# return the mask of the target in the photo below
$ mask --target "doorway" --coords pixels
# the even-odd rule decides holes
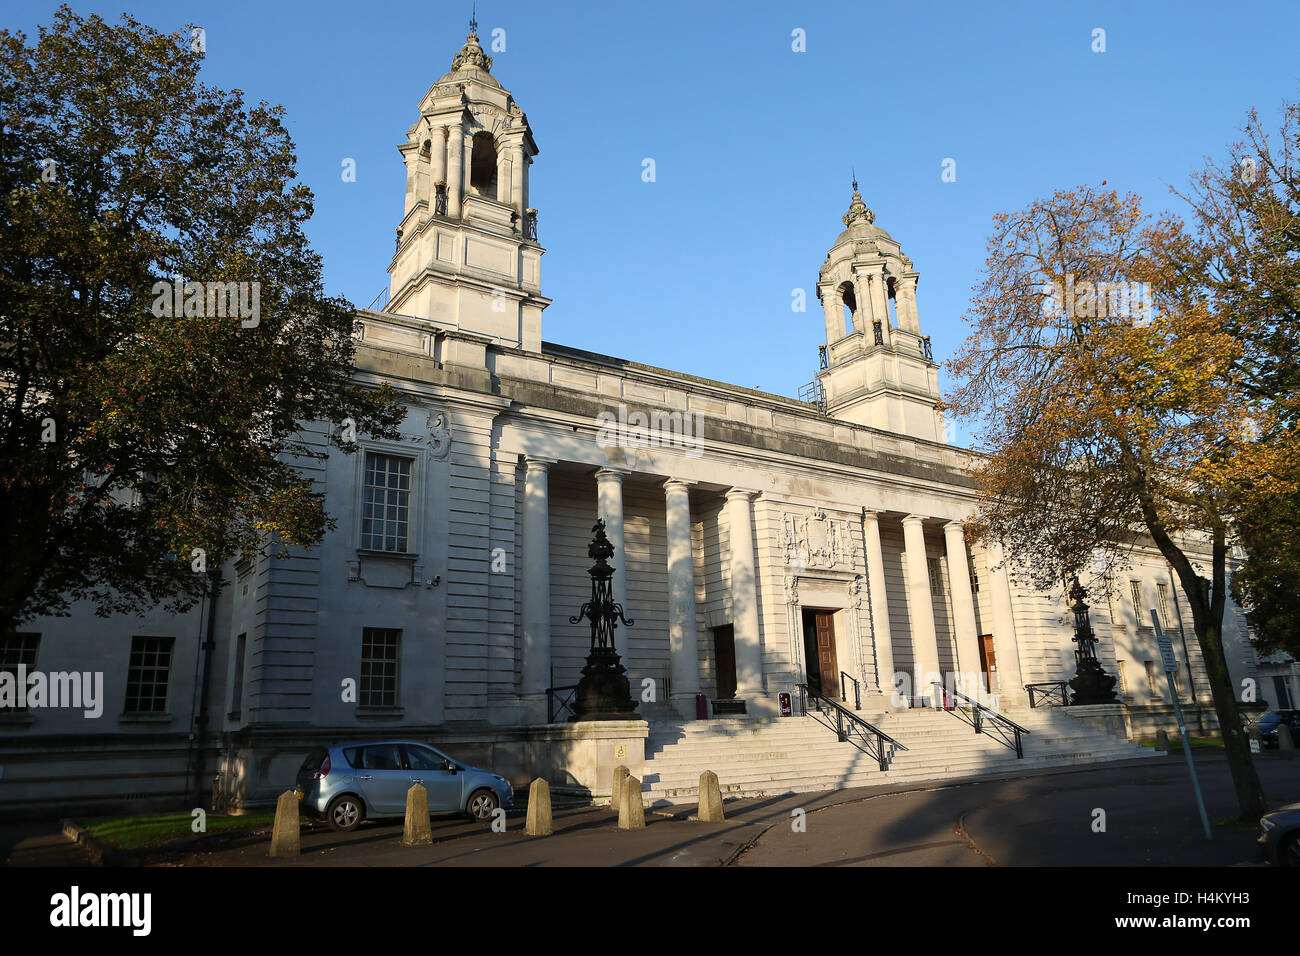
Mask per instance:
[[[837,660],[832,610],[805,609],[802,614],[804,635],[807,681],[810,691],[814,694],[834,699],[840,696],[839,668]]]
[[[997,693],[998,689],[996,659],[993,635],[989,634],[980,635],[979,644],[981,670],[984,672],[989,692]]]
[[[730,624],[713,628],[716,682],[716,698],[726,700],[735,699],[737,684],[735,660],[734,626]]]

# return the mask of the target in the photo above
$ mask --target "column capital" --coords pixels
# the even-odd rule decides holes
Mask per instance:
[[[676,478],[670,478],[663,482],[663,487],[666,493],[688,493],[691,486],[696,483],[689,481]]]
[[[964,530],[965,526],[963,522],[956,520],[952,520],[945,523],[943,528],[945,535],[964,534]]]
[[[556,464],[557,460],[541,457],[526,455],[525,457],[526,467],[529,473],[547,472],[550,466]]]
[[[761,494],[761,491],[741,488],[737,487],[733,487],[725,493],[726,500],[745,500],[749,501]]]
[[[603,466],[595,471],[594,475],[598,482],[613,481],[620,482],[631,473],[631,469]]]
[[[908,526],[909,524],[922,525],[922,527],[927,517],[915,514],[909,514],[902,519],[903,526]]]
[[[878,524],[880,519],[881,511],[863,507],[862,512],[862,516],[863,520],[873,522]]]

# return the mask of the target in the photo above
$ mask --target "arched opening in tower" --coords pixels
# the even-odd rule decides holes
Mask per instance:
[[[855,318],[857,310],[857,305],[854,291],[851,282],[845,282],[839,288],[844,310],[844,334],[852,334],[855,330]]]
[[[474,194],[495,200],[498,198],[497,165],[497,154],[492,135],[487,132],[478,132],[473,136],[470,170],[470,191]]]
[[[897,288],[895,279],[891,277],[888,281],[887,288],[887,305],[889,310],[891,327],[895,328],[899,328],[896,293]]]

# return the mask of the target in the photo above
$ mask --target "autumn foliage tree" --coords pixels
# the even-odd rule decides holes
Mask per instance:
[[[1293,492],[1295,443],[1275,398],[1250,377],[1261,347],[1226,322],[1229,300],[1204,281],[1205,241],[1169,214],[1154,221],[1143,215],[1139,198],[1103,188],[1081,187],[1038,200],[1021,212],[996,216],[983,278],[966,317],[974,331],[947,367],[961,385],[948,399],[948,408],[979,423],[981,509],[972,534],[1000,542],[1038,586],[1051,589],[1073,575],[1104,581],[1142,544],[1157,548],[1173,569],[1186,596],[1203,656],[1243,819],[1256,819],[1267,809],[1241,722],[1223,647],[1229,550],[1245,487],[1275,495]]]
[[[245,106],[240,92],[214,89],[199,80],[204,44],[191,29],[163,35],[124,16],[119,24],[75,16],[65,5],[33,45],[21,33],[0,32],[0,109],[5,124],[0,152],[0,632],[36,615],[64,613],[74,599],[94,599],[100,613],[133,612],[156,605],[181,610],[202,593],[209,572],[235,553],[252,554],[271,541],[311,545],[330,524],[323,498],[293,465],[324,453],[301,439],[305,423],[353,421],[358,431],[390,434],[402,415],[391,394],[351,384],[353,308],[324,294],[320,261],[302,231],[312,212],[312,194],[296,180],[294,148],[277,106]],[[259,289],[257,317],[232,318],[199,295],[196,308],[159,316],[157,282],[178,282],[186,292],[219,282]]]

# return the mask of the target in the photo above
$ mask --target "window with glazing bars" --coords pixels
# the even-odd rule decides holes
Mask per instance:
[[[412,460],[383,454],[366,453],[361,543],[362,549],[404,553],[408,551],[408,535]]]
[[[393,707],[397,706],[398,670],[401,631],[396,629],[364,628],[363,633],[360,691],[359,705],[369,707]]]
[[[20,665],[26,667],[24,673],[29,674],[35,669],[40,634],[28,633],[11,633],[0,637],[0,672],[10,673],[16,690]],[[15,695],[15,703],[3,707],[4,711],[17,712],[27,711],[27,706],[18,707]]]
[[[130,714],[160,714],[166,712],[169,678],[174,639],[170,637],[152,637],[134,636],[132,641],[127,678],[127,687],[124,711]]]

